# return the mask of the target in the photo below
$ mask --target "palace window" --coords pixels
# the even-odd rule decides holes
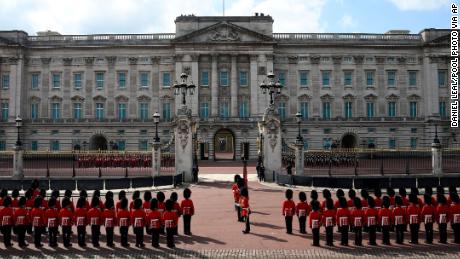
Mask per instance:
[[[76,89],[77,90],[82,88],[82,73],[74,73],[73,75],[73,79],[74,89]]]
[[[139,73],[140,83],[140,87],[148,87],[149,85],[149,73],[147,72],[141,72]]]
[[[224,119],[229,118],[230,113],[229,110],[229,102],[227,101],[221,101],[220,104],[220,118]]]
[[[373,102],[367,102],[366,105],[366,113],[368,118],[373,118],[375,114],[374,107],[375,106]]]
[[[413,87],[417,86],[417,71],[410,71],[408,72],[409,82],[409,86]]]
[[[396,71],[394,70],[391,70],[387,71],[387,85],[390,87],[394,87],[396,84]]]
[[[240,118],[248,118],[249,116],[249,104],[248,100],[242,100],[240,103],[239,110],[239,114]]]
[[[52,73],[52,88],[55,89],[59,89],[61,86],[61,73]]]
[[[148,149],[148,141],[146,140],[140,140],[139,143],[139,151],[147,151]]]
[[[3,101],[1,104],[1,121],[7,121],[9,116],[9,105],[8,101]]]
[[[440,103],[439,101],[439,111],[441,118],[447,118],[447,108],[446,103],[445,101],[441,101]]]
[[[351,71],[344,71],[344,85],[347,86],[352,86],[352,82],[353,72]]]
[[[60,103],[52,103],[52,118],[53,120],[57,120],[61,118],[61,107]]]
[[[32,141],[31,142],[31,150],[33,151],[37,151],[38,149],[38,141],[34,141],[36,140]]]
[[[149,103],[144,102],[139,104],[139,119],[143,120],[147,120],[149,117]]]
[[[282,86],[283,85],[285,88],[286,86],[286,72],[283,71],[279,71],[278,74],[278,80]]]
[[[302,115],[302,119],[306,120],[307,119],[309,118],[309,109],[308,102],[301,102],[300,105],[300,112]]]
[[[410,110],[410,117],[412,118],[416,118],[417,116],[417,102],[410,102],[409,106]]]
[[[300,83],[299,81],[300,87],[307,87],[309,82],[308,81],[309,71],[307,71],[303,70],[305,71],[299,71],[299,77]]]
[[[246,71],[240,71],[239,74],[239,85],[243,87],[248,86],[248,72]]]
[[[77,120],[83,119],[82,118],[82,104],[80,103],[74,103],[73,106],[73,118]]]
[[[51,140],[50,145],[50,150],[53,151],[59,151],[60,149],[60,144],[59,140]]]
[[[323,110],[323,119],[330,119],[331,117],[331,103],[329,102],[323,102],[322,106]]]
[[[219,76],[219,85],[222,86],[228,86],[229,84],[228,71],[220,71]]]
[[[388,102],[388,116],[391,117],[395,117],[396,115],[396,102]]]
[[[200,85],[204,87],[208,87],[209,85],[209,71],[202,71],[201,74],[200,81]]]
[[[416,149],[417,147],[417,138],[413,137],[411,137],[410,141],[410,145],[411,149]]]
[[[286,118],[286,102],[282,101],[280,103],[279,101],[278,107],[278,111],[280,119],[281,120],[285,120]]]
[[[204,119],[208,119],[209,117],[209,106],[208,102],[201,102],[200,105],[200,118]]]
[[[127,104],[125,103],[118,103],[118,119],[121,121],[126,120],[127,116]]]
[[[164,102],[162,105],[162,110],[163,116],[162,116],[164,121],[168,122],[172,120],[171,111],[171,103],[169,102]]]
[[[345,118],[348,119],[352,118],[353,114],[352,116],[352,102],[348,101],[349,102],[345,102]]]
[[[35,90],[39,88],[39,86],[40,74],[38,73],[33,73],[31,76],[31,89]]]
[[[438,70],[438,86],[441,87],[446,87],[447,81],[447,70]]]
[[[32,103],[31,106],[31,119],[36,120],[34,119],[38,119],[39,115],[39,104],[37,103]]]
[[[391,149],[395,149],[396,147],[396,139],[394,138],[390,138],[388,144],[388,148]]]
[[[373,71],[366,71],[366,82],[367,86],[373,86],[374,84],[374,78],[375,72]]]
[[[327,87],[330,86],[330,71],[321,71],[322,77],[322,83],[323,87]]]
[[[104,104],[102,103],[96,103],[96,119],[99,120],[103,120],[104,118]]]
[[[126,72],[118,72],[117,75],[118,88],[122,89],[126,88]]]
[[[102,89],[104,86],[104,72],[96,72],[96,88],[98,89]]]
[[[9,89],[10,83],[10,75],[6,73],[2,75],[2,89]]]

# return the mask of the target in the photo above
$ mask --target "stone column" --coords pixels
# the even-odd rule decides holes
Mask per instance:
[[[216,117],[219,115],[218,112],[218,78],[217,63],[218,55],[212,55],[212,62],[211,83],[211,117]]]
[[[231,59],[231,81],[230,79],[231,87],[231,117],[238,117],[238,87],[237,66],[237,56],[232,54]]]
[[[303,140],[296,140],[295,145],[295,174],[298,175],[304,175],[304,159],[303,150],[304,144]]]
[[[437,135],[431,146],[432,146],[431,151],[432,149],[432,171],[433,175],[438,175],[436,176],[442,175],[442,148],[438,138],[437,139]]]
[[[95,118],[95,110],[93,110],[93,106],[94,100],[93,100],[94,78],[94,69],[93,71],[94,58],[92,57],[89,57],[85,58],[85,76],[84,74],[85,82],[85,86],[84,90],[85,94],[85,105],[84,109],[86,118]]]
[[[23,155],[24,151],[21,146],[17,146],[17,144],[14,149],[14,153],[13,170],[13,174],[12,178],[16,180],[20,180],[24,178],[23,169]]]
[[[277,115],[274,105],[271,105],[266,111],[263,117],[262,123],[261,121],[259,125],[264,137],[263,140],[263,145],[264,149],[263,152],[264,156],[265,178],[267,181],[271,182],[275,181],[273,172],[277,173],[281,172],[281,127],[280,121]]]
[[[193,164],[193,160],[192,131],[195,126],[191,114],[191,110],[186,107],[187,106],[182,106],[178,111],[174,124],[175,144],[175,164],[176,174],[184,173],[184,182],[192,182],[193,178],[192,171]]]
[[[258,56],[256,55],[250,55],[250,111],[251,117],[255,116],[259,116],[258,109],[259,111],[258,105],[259,107],[258,100],[258,92],[259,88],[258,79],[258,68],[257,64]]]
[[[199,65],[198,63],[199,59],[199,55],[195,54],[191,55],[190,54],[191,60],[191,75],[190,73],[191,78],[191,82],[193,82],[196,87],[195,90],[194,95],[190,96],[190,106],[192,110],[192,116],[195,117],[199,116],[199,94],[200,90],[199,83],[199,68],[198,70]]]
[[[161,142],[155,142],[153,143],[152,156],[152,178],[160,175],[161,161]]]
[[[72,109],[71,96],[72,82],[71,84],[72,73],[71,69],[72,63],[72,58],[63,58],[64,71],[63,72],[63,83],[62,87],[63,91],[62,112],[62,117],[65,118],[72,118]]]

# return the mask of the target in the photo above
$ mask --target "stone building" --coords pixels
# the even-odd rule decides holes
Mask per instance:
[[[227,152],[227,158],[240,157],[241,142],[249,142],[251,158],[257,157],[258,122],[268,104],[269,96],[262,93],[259,85],[266,80],[267,73],[272,71],[284,87],[280,94],[275,97],[286,143],[293,142],[297,135],[296,112],[302,113],[301,131],[308,149],[327,149],[334,143],[343,147],[412,148],[429,147],[434,136],[435,123],[439,125],[439,135],[444,146],[455,146],[457,132],[449,127],[450,102],[449,95],[449,30],[427,29],[413,35],[406,31],[390,31],[384,34],[326,33],[276,33],[272,31],[273,19],[269,15],[257,14],[249,17],[212,17],[182,16],[176,17],[176,32],[167,34],[135,34],[61,35],[55,32],[44,32],[32,37],[23,31],[0,31],[0,38],[0,120],[0,149],[12,149],[16,139],[15,117],[19,114],[25,121],[20,133],[26,150],[53,150],[90,149],[149,150],[154,133],[153,112],[160,112],[161,118],[159,134],[163,142],[169,142],[173,133],[171,126],[175,112],[180,106],[180,98],[174,95],[173,85],[184,71],[197,87],[194,96],[187,96],[187,104],[198,122],[196,127],[199,155],[213,159],[215,152]]]

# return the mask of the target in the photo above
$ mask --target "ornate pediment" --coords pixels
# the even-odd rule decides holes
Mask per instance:
[[[53,95],[53,96],[49,98],[50,100],[55,102],[59,102],[63,100],[63,98],[57,95]]]
[[[84,97],[83,97],[79,95],[76,95],[72,97],[71,100],[77,102],[79,102],[84,101]]]
[[[385,98],[388,100],[395,100],[399,99],[399,96],[395,94],[393,94],[393,93],[389,95]]]
[[[371,93],[369,94],[365,96],[364,95],[364,99],[369,100],[375,100],[377,97],[375,94]]]
[[[172,41],[176,43],[195,43],[199,42],[216,43],[236,43],[243,42],[247,43],[254,42],[264,42],[272,43],[274,38],[243,27],[234,24],[229,22],[224,21],[192,32],[188,34],[178,37]]]
[[[142,95],[138,97],[137,96],[138,101],[142,102],[142,101],[146,102],[144,101],[149,101],[152,99],[148,96],[146,95]]]
[[[298,99],[302,101],[304,101],[312,99],[313,98],[309,95],[307,94],[303,94],[299,96]]]
[[[124,95],[119,95],[115,97],[115,100],[118,102],[128,102],[129,98]]]
[[[95,101],[99,101],[104,102],[106,99],[106,97],[99,95],[95,95],[97,96],[93,97],[94,102]]]
[[[416,101],[421,99],[422,98],[418,95],[416,94],[412,94],[408,96],[407,99],[411,101]]]

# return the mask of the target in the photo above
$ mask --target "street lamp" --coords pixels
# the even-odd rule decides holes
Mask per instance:
[[[283,87],[283,86],[279,81],[279,80],[275,82],[275,75],[271,72],[267,74],[267,76],[268,81],[266,84],[265,80],[260,84],[260,88],[261,88],[263,93],[266,94],[268,93],[270,96],[270,104],[271,106],[274,102],[273,94],[280,94]]]
[[[153,119],[155,124],[155,136],[154,141],[159,143],[160,139],[158,135],[158,126],[160,118],[160,114],[157,112],[156,111],[153,115]]]
[[[22,145],[22,143],[20,139],[20,129],[22,126],[22,118],[18,115],[15,120],[16,124],[17,132],[17,138],[16,145],[17,147],[21,147]]]
[[[437,132],[437,125],[435,122],[435,136],[433,142],[435,144],[440,144],[440,140],[439,140]]]
[[[181,83],[177,83],[177,80],[176,82],[173,86],[175,91],[174,92],[175,95],[182,95],[182,105],[186,106],[186,95],[188,91],[190,95],[193,95],[196,86],[195,86],[192,81],[190,85],[187,84],[188,75],[186,73],[182,73],[180,77],[181,79]]]
[[[294,115],[296,116],[296,120],[298,125],[298,132],[297,141],[302,143],[303,139],[301,135],[301,131],[300,126],[302,118],[302,114],[299,112],[298,112]]]

